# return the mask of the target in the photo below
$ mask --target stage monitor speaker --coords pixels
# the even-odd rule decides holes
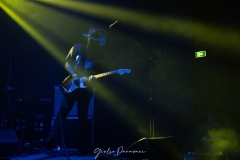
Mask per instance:
[[[17,153],[19,149],[19,142],[17,137],[15,133],[12,129],[7,129],[3,130],[0,130],[0,155],[1,157],[6,156],[11,156]]]
[[[131,145],[126,149],[123,150],[119,156],[119,157],[128,159],[129,160],[140,160],[144,159],[153,160],[183,160],[184,156],[183,152],[181,148],[173,137],[154,137],[150,138],[143,138],[139,140]]]

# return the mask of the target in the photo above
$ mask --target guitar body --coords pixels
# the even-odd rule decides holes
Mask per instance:
[[[85,80],[89,78],[84,77],[83,78],[79,78],[80,81],[80,85],[78,86],[75,85],[73,79],[72,80],[71,75],[70,75],[68,76],[64,79],[62,83],[62,87],[64,91],[64,93],[69,93],[78,88],[86,88],[88,87],[84,85],[84,81],[87,81]]]
[[[73,80],[71,76],[72,75],[67,76],[63,81],[61,87],[62,94],[63,93],[69,93],[78,88],[86,88],[88,87],[83,84],[85,83],[83,82],[88,81],[92,79],[95,79],[109,75],[118,73],[119,74],[121,75],[125,73],[129,73],[132,71],[129,69],[119,69],[117,70],[108,72],[96,75],[93,75],[89,77],[85,77],[79,78],[80,82],[80,85],[78,86],[75,85]]]
[[[69,76],[68,76],[64,79],[62,83],[62,87],[65,87],[63,88],[69,89],[69,84],[72,79],[70,74]]]

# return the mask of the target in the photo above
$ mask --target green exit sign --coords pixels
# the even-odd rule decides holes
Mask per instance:
[[[207,57],[206,56],[206,51],[197,51],[199,52],[195,52],[195,58]]]

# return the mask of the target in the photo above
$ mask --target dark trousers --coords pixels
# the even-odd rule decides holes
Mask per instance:
[[[85,148],[86,146],[87,132],[86,127],[87,129],[88,119],[88,109],[90,101],[92,97],[92,93],[93,89],[89,87],[90,88],[79,88],[75,90],[70,93],[65,94],[62,100],[62,102],[58,112],[54,121],[54,123],[50,131],[49,135],[47,139],[55,139],[60,130],[61,125],[64,125],[64,121],[65,122],[68,115],[73,107],[75,102],[77,101],[78,103],[78,126],[75,127],[78,128],[74,131],[78,132],[78,137],[79,147],[77,147],[81,150]]]

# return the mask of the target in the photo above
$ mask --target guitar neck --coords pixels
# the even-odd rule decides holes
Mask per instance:
[[[106,76],[117,73],[117,70],[113,71],[107,72],[100,74],[94,75],[95,78],[98,78]]]

